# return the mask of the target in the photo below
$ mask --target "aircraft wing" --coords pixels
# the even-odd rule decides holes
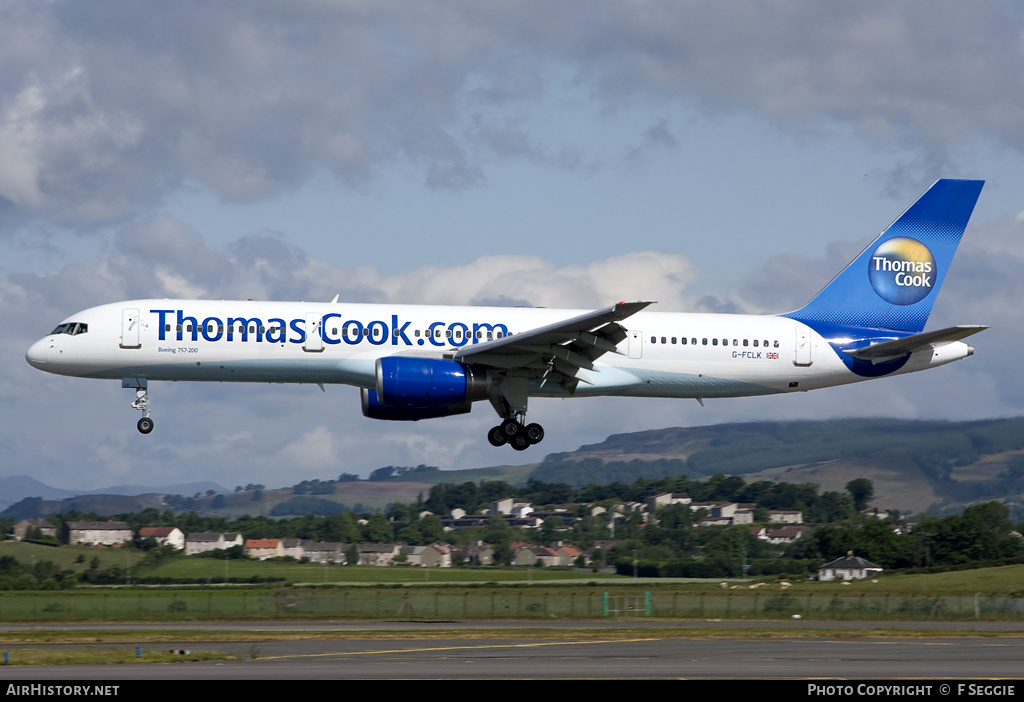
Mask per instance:
[[[461,348],[454,355],[455,360],[482,365],[505,371],[527,371],[526,375],[564,384],[571,392],[579,382],[592,383],[581,370],[597,371],[592,362],[607,352],[617,352],[616,347],[626,336],[626,329],[617,323],[651,305],[652,301],[619,302],[613,306],[541,327],[483,343]]]
[[[876,344],[864,348],[844,352],[855,358],[871,361],[875,363],[909,354],[920,349],[960,340],[989,328],[985,325],[960,325],[945,329],[917,334],[903,338]]]

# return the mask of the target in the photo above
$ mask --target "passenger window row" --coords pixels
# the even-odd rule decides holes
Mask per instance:
[[[333,335],[338,337],[339,331],[350,337],[364,336],[370,336],[370,328],[360,330],[350,326],[340,328],[335,327],[331,329]],[[75,323],[61,324],[53,333],[85,333],[86,325],[82,324],[78,325],[79,331],[70,331],[75,328]],[[504,338],[503,332],[476,331],[476,339],[483,339]],[[454,331],[447,329],[444,337],[459,340],[463,339],[463,332],[457,329]],[[221,334],[225,331],[223,325],[207,325],[206,333],[214,333]],[[184,332],[190,333],[194,330],[192,324],[182,325],[178,324],[175,331],[179,333]],[[244,327],[240,325],[236,327],[230,325],[227,330],[229,334],[246,332]],[[381,331],[379,327],[374,327],[372,336],[379,339]],[[269,333],[281,333],[284,328],[276,327],[270,327]],[[441,329],[434,329],[434,338],[441,338],[442,333]],[[258,329],[254,326],[250,326],[248,330],[249,334],[256,334]],[[257,333],[264,334],[268,332],[265,327],[260,326]],[[464,337],[468,339],[473,337],[473,332],[467,331]],[[165,324],[165,332],[171,332],[171,324]],[[427,330],[422,332],[422,336],[429,337],[431,333]],[[415,337],[421,337],[421,330],[415,330]],[[394,329],[393,336],[399,336],[399,330]],[[198,325],[195,331],[202,331],[202,325]]]
[[[768,348],[771,346],[775,348],[779,348],[780,344],[777,339],[770,343],[767,339],[762,340],[754,339],[732,339],[730,345],[730,339],[726,338],[707,338],[705,337],[700,339],[700,345],[723,346],[738,346],[760,348]],[[698,345],[698,339],[695,337],[662,337],[650,336],[650,344],[693,345]]]

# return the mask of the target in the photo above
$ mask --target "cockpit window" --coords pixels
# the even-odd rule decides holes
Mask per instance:
[[[87,333],[88,329],[88,325],[83,323],[77,323],[71,322],[58,325],[51,333],[53,335],[62,334],[77,335]]]

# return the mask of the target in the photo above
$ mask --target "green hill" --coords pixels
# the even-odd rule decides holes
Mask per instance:
[[[549,455],[530,476],[546,482],[562,482],[578,487],[589,483],[632,482],[638,477],[653,478],[682,474],[697,479],[719,473],[742,476],[746,481],[767,480],[817,484],[824,490],[842,490],[851,479],[863,477],[874,481],[876,506],[909,512],[957,510],[972,502],[995,499],[1017,502],[1024,494],[1024,418],[963,422],[856,419],[729,424],[687,428],[671,428],[611,436],[599,444],[584,446],[573,452]]]
[[[490,480],[522,485],[530,478],[550,483],[566,483],[577,488],[587,484],[632,483],[641,477],[648,479],[682,475],[699,480],[718,473],[741,476],[748,483],[761,480],[817,484],[822,491],[842,491],[851,479],[869,478],[876,489],[872,504],[884,510],[897,509],[904,513],[957,512],[973,502],[997,499],[1009,504],[1014,521],[1024,519],[1024,478],[1024,417],[966,422],[866,419],[741,423],[682,428],[669,428],[609,436],[605,441],[570,452],[547,455],[542,462],[517,466],[501,465],[449,472],[426,466],[396,469],[384,468],[374,472],[387,479],[308,482],[317,484],[305,492],[288,487],[170,500],[159,494],[127,497],[94,495],[15,506],[6,517],[49,515],[72,508],[107,515],[150,508],[166,508],[234,519],[246,514],[272,517],[311,514],[326,515],[342,510],[378,511],[395,502],[413,503],[435,484]],[[28,508],[39,515],[20,513]]]

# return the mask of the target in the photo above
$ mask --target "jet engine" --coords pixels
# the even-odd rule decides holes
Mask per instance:
[[[475,372],[471,367],[453,360],[394,356],[377,359],[376,365],[376,389],[362,391],[363,414],[370,418],[412,421],[468,413],[472,402],[487,399],[490,385],[486,373]]]

